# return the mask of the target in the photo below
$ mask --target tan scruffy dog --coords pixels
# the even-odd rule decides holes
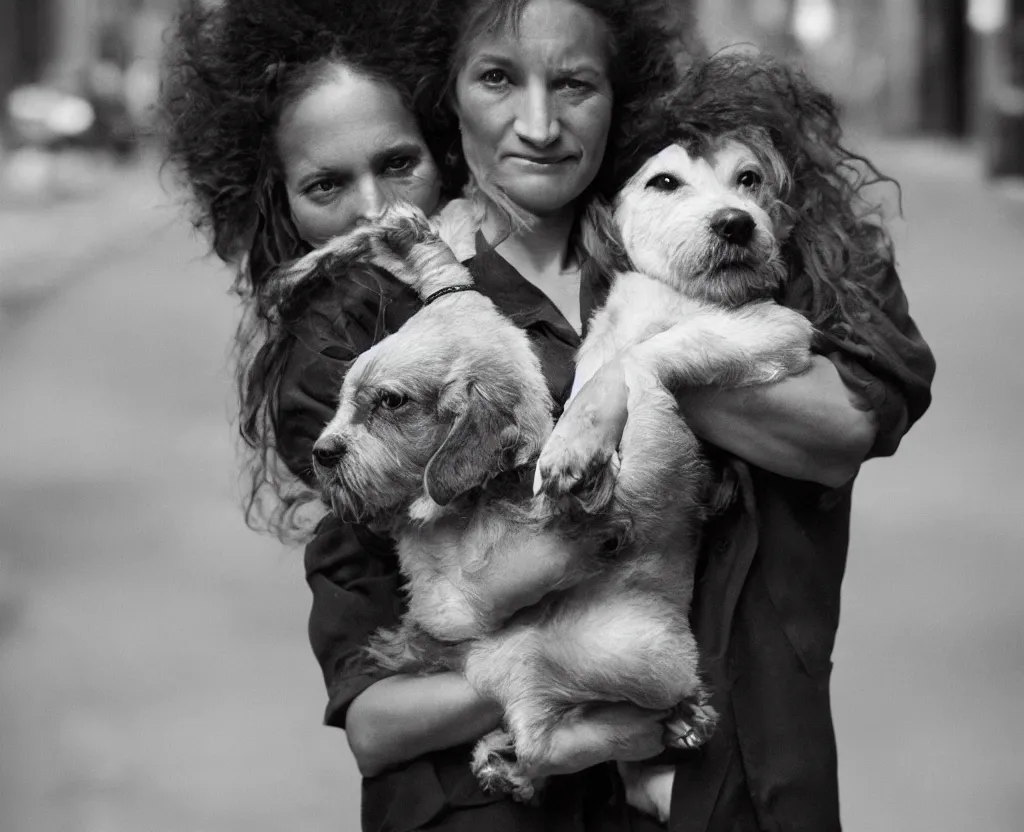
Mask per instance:
[[[750,127],[712,138],[695,133],[690,141],[671,145],[647,161],[618,194],[612,210],[613,229],[607,228],[608,217],[591,214],[590,223],[605,224],[600,233],[615,235],[634,270],[617,273],[606,303],[591,321],[589,333],[580,350],[571,401],[540,456],[535,475],[535,491],[557,497],[584,488],[606,495],[622,460],[635,454],[634,435],[646,431],[650,413],[673,412],[674,393],[685,387],[734,386],[769,383],[807,368],[813,329],[804,316],[764,300],[778,289],[786,274],[779,247],[789,228],[780,196],[786,189],[788,173],[766,133]],[[620,765],[630,802],[666,821],[670,804],[673,768]],[[700,443],[680,418],[659,420],[661,443],[692,470],[699,467]],[[697,553],[681,539],[663,553],[692,563]],[[689,596],[677,595],[675,603],[687,608]],[[599,513],[604,506],[593,502],[588,509]]]
[[[328,497],[340,513],[386,528],[397,539],[400,563],[408,582],[408,610],[398,631],[381,634],[375,653],[388,667],[409,673],[447,667],[461,670],[478,692],[503,704],[504,728],[485,737],[474,751],[473,768],[486,788],[503,788],[522,800],[533,795],[537,770],[556,753],[572,756],[572,741],[612,749],[620,744],[617,724],[600,719],[600,704],[623,702],[672,713],[666,724],[666,745],[685,748],[703,743],[716,721],[697,674],[698,654],[688,621],[706,468],[692,435],[681,426],[671,395],[654,392],[618,426],[620,459],[612,490],[559,501],[529,495],[532,463],[551,432],[551,401],[526,335],[471,288],[471,278],[421,213],[396,206],[378,224],[359,229],[298,261],[281,279],[290,288],[358,261],[380,265],[419,291],[426,305],[401,328],[356,359],[343,384],[338,411],[315,445],[315,467]],[[690,323],[740,340],[739,350],[729,340],[703,352],[699,378],[706,384],[740,384],[772,379],[802,368],[811,329],[801,316],[769,303],[733,311],[694,304]],[[757,248],[749,263],[772,269],[774,247]],[[626,413],[626,398],[604,402],[611,412]],[[669,357],[685,373],[687,356]],[[587,732],[570,729],[589,721]],[[643,197],[630,204],[642,211]]]

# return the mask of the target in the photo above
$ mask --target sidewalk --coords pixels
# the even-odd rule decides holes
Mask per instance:
[[[157,230],[176,222],[180,214],[173,191],[164,189],[159,180],[158,161],[146,159],[127,166],[101,166],[82,174],[76,193],[42,201],[30,199],[0,187],[0,321],[38,303],[66,283],[118,252],[133,249]]]

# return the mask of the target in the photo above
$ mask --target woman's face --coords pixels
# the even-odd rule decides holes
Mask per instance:
[[[293,220],[301,238],[314,247],[351,228],[359,219],[377,217],[385,206],[395,200],[410,201],[428,214],[436,210],[440,193],[440,175],[413,116],[404,105],[397,91],[387,84],[371,80],[340,67],[282,112],[276,139]]]
[[[463,153],[477,181],[489,181],[499,186],[517,206],[538,217],[565,209],[592,183],[601,165],[611,121],[612,91],[609,75],[609,39],[605,24],[598,16],[571,0],[530,0],[523,12],[517,33],[508,30],[485,34],[472,43],[455,82],[456,110],[461,124]]]

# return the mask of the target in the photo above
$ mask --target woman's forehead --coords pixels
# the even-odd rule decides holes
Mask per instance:
[[[406,107],[397,91],[385,84],[346,71],[329,76],[284,111],[278,130],[278,145],[282,155],[309,156],[329,152],[339,146],[347,147],[353,153],[400,140],[420,140],[420,132],[413,116]]]
[[[507,60],[525,60],[534,65],[560,69],[578,65],[600,70],[605,69],[609,58],[609,34],[605,22],[593,12],[572,0],[530,0],[522,8],[518,18],[508,16],[496,27],[491,27],[474,38],[467,52],[468,61],[489,57]]]

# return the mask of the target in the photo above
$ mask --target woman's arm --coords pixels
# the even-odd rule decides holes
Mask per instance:
[[[394,765],[409,761],[426,753],[474,741],[499,726],[502,713],[498,705],[479,696],[460,673],[446,672],[425,676],[397,675],[375,682],[355,698],[349,707],[346,722],[348,742],[363,777],[372,777]]]
[[[783,476],[838,487],[854,477],[875,442],[877,419],[866,402],[845,384],[834,364],[827,358],[815,356],[808,371],[771,385],[725,390],[693,389],[684,391],[677,397],[682,415],[698,436],[761,468]]]
[[[689,391],[679,397],[680,410],[699,436],[771,472],[836,487],[851,479],[865,458],[893,454],[905,433],[929,407],[936,361],[909,313],[909,306],[895,269],[890,267],[880,283],[872,288],[875,302],[868,315],[845,333],[822,331],[822,347],[828,357],[816,356],[810,371],[772,385],[731,391]],[[799,281],[794,281],[789,305],[801,308]]]

